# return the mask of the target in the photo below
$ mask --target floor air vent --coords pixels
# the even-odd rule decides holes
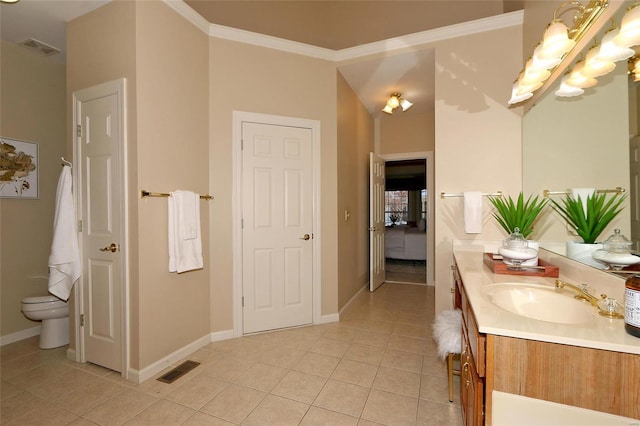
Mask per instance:
[[[179,365],[162,376],[156,380],[166,383],[172,383],[180,377],[196,367],[201,363],[189,360]]]

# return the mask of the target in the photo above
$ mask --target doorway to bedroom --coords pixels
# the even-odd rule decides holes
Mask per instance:
[[[430,205],[428,197],[427,184],[427,160],[423,158],[416,159],[389,161],[385,161],[385,194],[384,207],[385,229],[385,268],[386,272],[385,281],[427,285],[427,234],[428,214]]]

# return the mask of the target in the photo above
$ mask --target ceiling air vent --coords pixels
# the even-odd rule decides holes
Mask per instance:
[[[18,43],[18,45],[22,46],[32,51],[41,55],[48,56],[54,55],[61,52],[61,50],[36,39],[30,38]]]

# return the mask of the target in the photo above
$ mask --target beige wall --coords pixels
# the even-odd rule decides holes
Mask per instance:
[[[435,150],[436,154],[435,193],[461,193],[465,191],[493,192],[499,190],[507,194],[517,194],[521,189],[521,122],[518,110],[509,110],[507,103],[510,93],[510,83],[521,67],[522,32],[520,26],[503,29],[441,42],[436,47],[436,63]],[[435,198],[436,291],[436,311],[450,308],[452,279],[450,267],[452,263],[452,243],[453,239],[470,240],[501,240],[506,237],[492,218],[489,203],[485,201],[484,210],[483,232],[479,234],[464,234],[462,198]]]
[[[338,306],[340,310],[369,280],[369,234],[368,230],[369,216],[369,192],[368,187],[369,155],[374,149],[373,120],[345,79],[338,72],[337,76],[338,132],[338,281]],[[345,213],[350,215],[346,220]]]
[[[209,331],[208,222],[209,202],[201,203],[203,245],[206,269],[177,275],[168,273],[166,200],[159,198],[139,199],[139,189],[163,192],[185,189],[201,193],[208,193],[208,37],[161,2],[138,2],[116,1],[71,22],[68,29],[68,72],[69,92],[119,78],[127,78],[127,147],[129,182],[130,268],[131,368],[141,369],[195,340],[207,335]]]
[[[208,36],[161,2],[144,2],[136,2],[136,53],[138,189],[166,192],[181,189],[204,194],[209,192],[209,110]],[[211,265],[209,261],[209,212],[212,204],[218,201],[200,201],[204,269],[180,274],[168,273],[167,230],[167,199],[146,198],[138,200],[139,228],[139,315],[140,367],[146,366],[196,340],[209,334],[209,276]]]
[[[232,116],[233,110],[308,119],[320,121],[321,135],[321,178],[322,296],[322,315],[337,313],[338,308],[337,217],[336,66],[331,62],[211,37],[210,42],[210,168],[211,190],[216,197],[211,213],[211,332],[233,329],[233,307],[232,300],[233,278],[233,258],[241,253],[232,253]]]
[[[22,314],[20,304],[22,297],[47,295],[48,259],[51,246],[56,189],[61,167],[60,157],[69,155],[65,149],[66,130],[65,95],[65,65],[53,62],[51,58],[39,56],[14,44],[1,42],[0,53],[1,74],[0,135],[8,138],[38,143],[38,159],[39,199],[0,199],[0,296],[1,302],[0,335],[4,336],[40,325],[40,322],[30,321]]]
[[[433,151],[435,146],[434,114],[432,109],[431,113],[403,115],[401,111],[397,111],[391,116],[384,116],[379,119],[379,154],[392,154],[416,152]]]

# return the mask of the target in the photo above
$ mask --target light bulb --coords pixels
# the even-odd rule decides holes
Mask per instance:
[[[615,39],[618,35],[621,29],[617,28],[613,28],[608,30],[603,37],[598,55],[599,58],[608,61],[615,62],[625,60],[636,54],[634,50],[627,47],[618,46],[615,42]]]
[[[582,73],[585,64],[584,61],[578,61],[568,77],[565,82],[568,85],[582,89],[592,87],[597,85],[597,79],[587,76]]]
[[[398,96],[394,94],[394,95],[391,96],[388,101],[387,104],[390,108],[397,108],[400,104],[400,102]]]
[[[400,99],[400,106],[401,106],[403,111],[405,111],[409,109],[414,104],[409,101],[405,99]]]
[[[573,48],[576,42],[568,37],[568,28],[559,20],[554,20],[547,28],[544,34],[542,47],[540,53],[540,57],[544,59],[562,58],[562,56]]]
[[[584,66],[581,72],[588,77],[597,77],[605,75],[615,69],[615,63],[610,61],[602,60],[599,55],[600,46],[596,45],[589,50],[586,57]]]
[[[519,88],[518,81],[513,84],[512,90],[512,94],[510,99],[507,103],[511,105],[516,104],[522,102],[532,97],[533,96],[533,92],[528,92],[520,94],[518,94]]]
[[[569,78],[569,74],[567,74],[562,78],[560,88],[554,93],[560,97],[572,97],[582,95],[584,92],[584,90],[578,87],[567,85],[565,81]]]
[[[620,32],[614,40],[618,46],[629,48],[640,44],[640,3],[638,3],[627,10],[621,21]]]

